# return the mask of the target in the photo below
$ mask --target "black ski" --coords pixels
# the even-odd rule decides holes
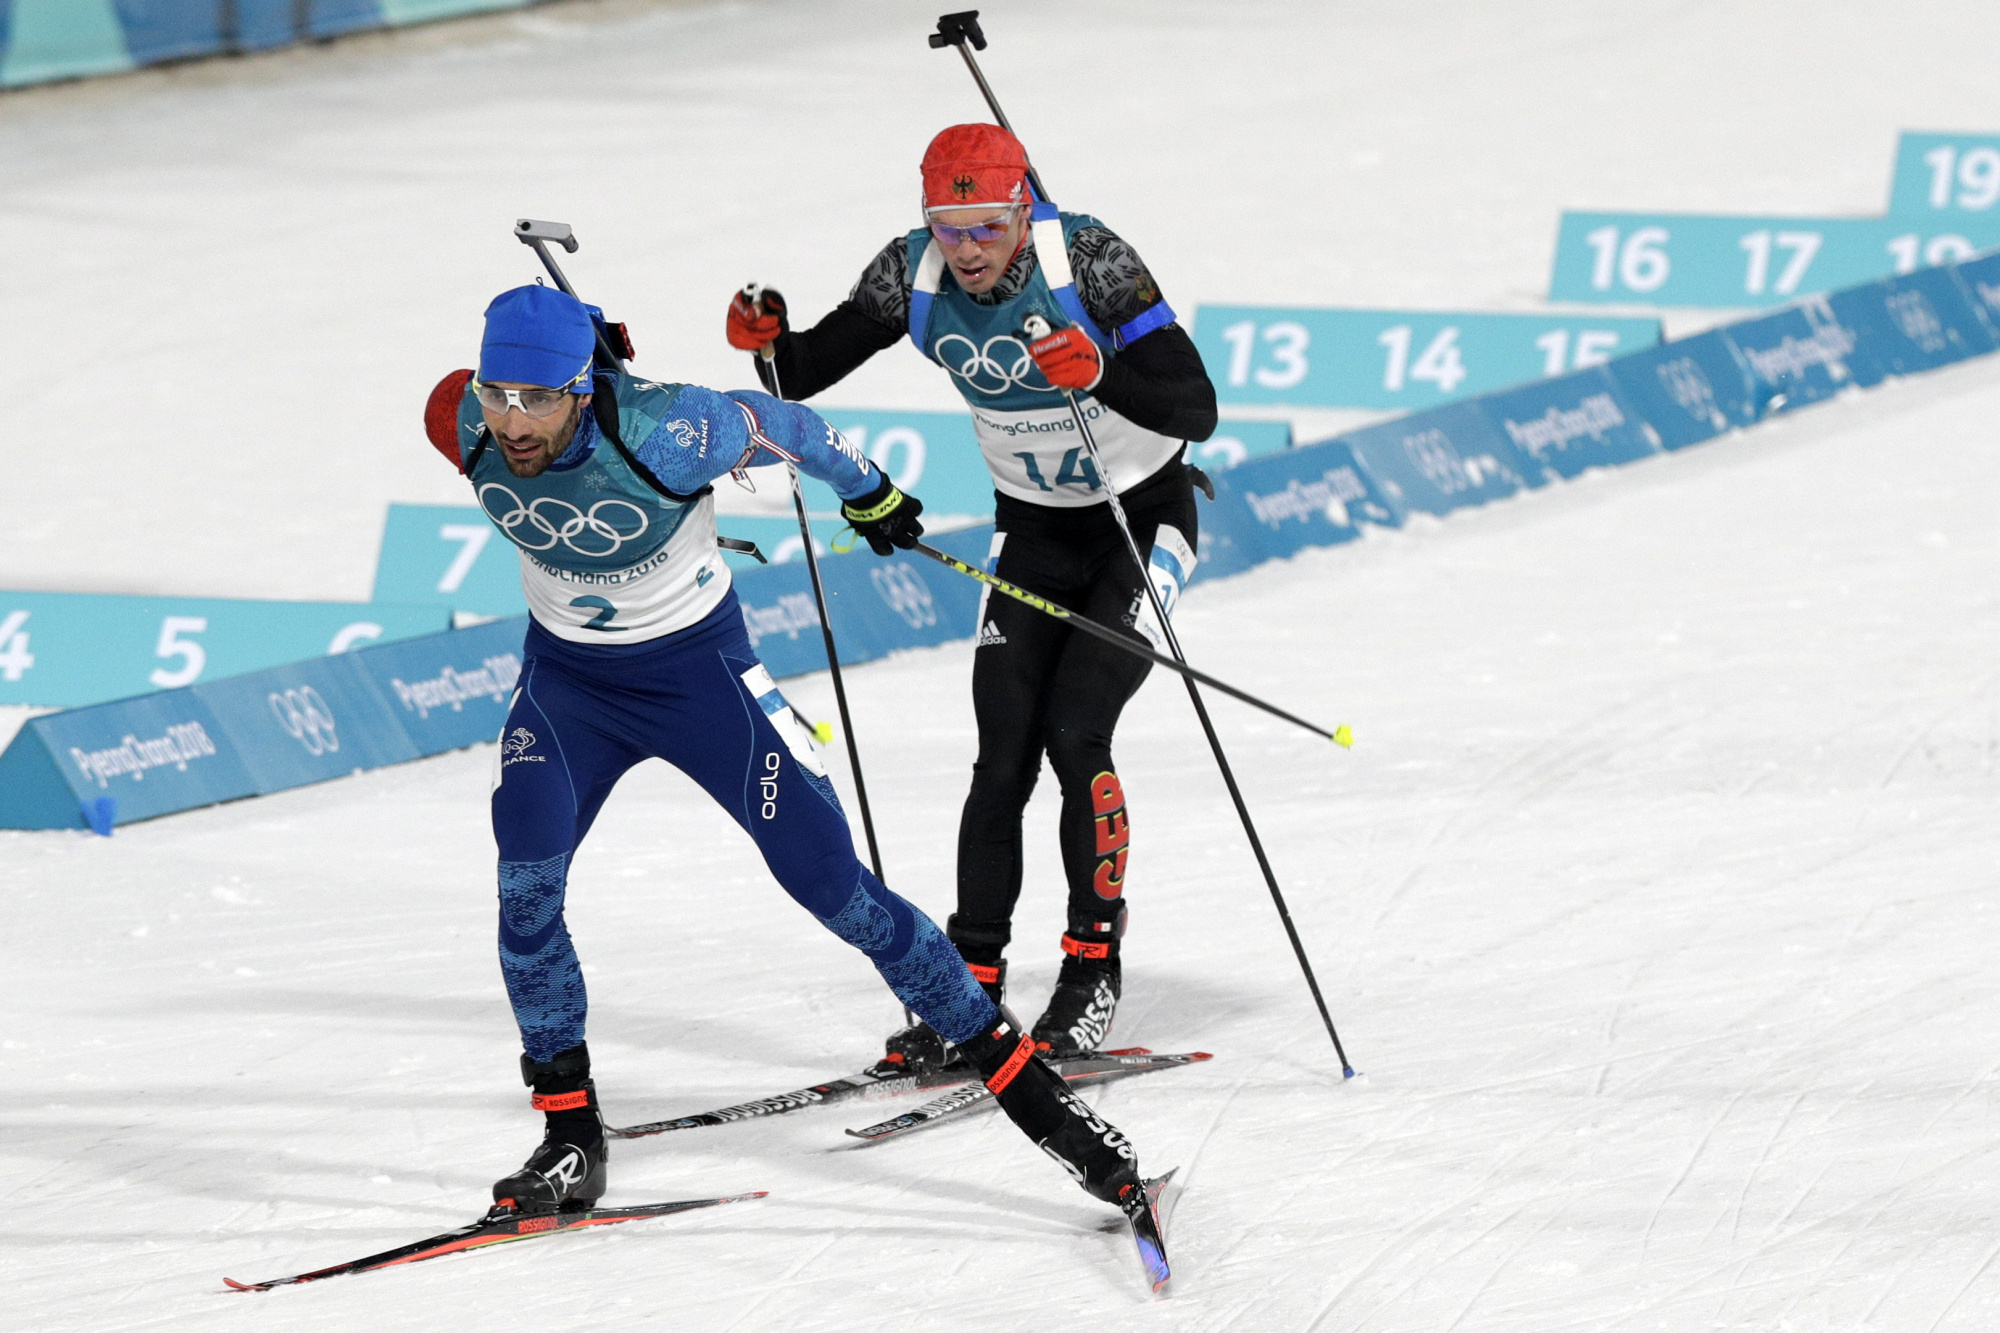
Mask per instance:
[[[1178,1167],[1145,1182],[1143,1200],[1127,1211],[1127,1220],[1152,1289],[1157,1294],[1165,1288],[1172,1276],[1167,1255],[1161,1204],[1162,1198]]]
[[[584,1228],[646,1219],[728,1203],[766,1197],[766,1191],[626,1207],[596,1208],[574,1212],[526,1214],[496,1205],[485,1217],[458,1229],[366,1257],[289,1277],[248,1284],[224,1277],[227,1286],[238,1291],[258,1291],[425,1260],[457,1252]]]
[[[811,1106],[960,1085],[976,1078],[968,1067],[960,1067],[922,1074],[912,1074],[897,1070],[879,1072],[873,1068],[839,1079],[790,1092],[678,1118],[623,1127],[606,1127],[606,1134],[614,1138],[639,1138],[672,1131],[719,1125],[754,1118],[783,1114]]]
[[[1205,1061],[1213,1057],[1208,1052],[1167,1054],[1153,1053],[1141,1047],[1048,1061],[1071,1086],[1107,1081]],[[995,1101],[983,1083],[969,1080],[963,1085],[901,1115],[860,1129],[845,1130],[849,1136],[871,1143],[908,1133],[966,1113]]]

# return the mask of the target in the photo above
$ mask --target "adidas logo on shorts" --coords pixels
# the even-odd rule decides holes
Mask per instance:
[[[975,648],[1003,645],[1007,642],[1006,637],[999,631],[995,622],[990,619],[985,622],[976,642]]]

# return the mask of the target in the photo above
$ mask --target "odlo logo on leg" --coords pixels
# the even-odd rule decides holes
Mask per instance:
[[[1118,899],[1123,892],[1130,832],[1122,786],[1116,774],[1105,770],[1097,775],[1091,782],[1091,794],[1095,819],[1095,853],[1100,859],[1095,869],[1093,880],[1095,892],[1105,900]]]
[[[763,800],[761,811],[761,817],[766,820],[774,819],[777,813],[778,779],[781,763],[780,755],[775,751],[767,753],[764,759],[765,770],[760,779],[760,789]]]

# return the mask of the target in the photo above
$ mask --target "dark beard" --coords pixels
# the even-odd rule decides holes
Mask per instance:
[[[571,406],[567,409],[568,419],[555,437],[552,448],[545,449],[524,463],[518,464],[506,451],[504,444],[499,445],[502,461],[513,476],[525,479],[541,475],[570,447],[581,420],[581,397],[573,397]]]

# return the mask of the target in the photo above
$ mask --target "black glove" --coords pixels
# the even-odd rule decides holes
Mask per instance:
[[[918,518],[923,508],[921,501],[898,490],[883,473],[878,486],[862,497],[843,503],[842,514],[878,556],[888,556],[893,548],[912,549],[925,530]]]

